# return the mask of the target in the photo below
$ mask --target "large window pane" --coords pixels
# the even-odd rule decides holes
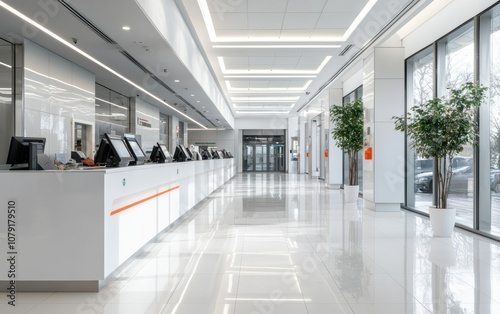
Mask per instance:
[[[429,47],[416,55],[407,60],[408,89],[407,90],[407,104],[408,108],[420,105],[433,98],[434,80],[434,52],[433,47]],[[407,182],[407,206],[414,208],[420,211],[428,213],[428,209],[432,204],[433,159],[425,159],[416,155],[414,150],[409,147],[407,165],[408,163]],[[408,139],[409,144],[412,139]]]
[[[439,79],[438,93],[440,97],[448,97],[450,90],[458,88],[465,83],[474,81],[474,27],[472,21],[454,32],[438,43],[438,75]],[[465,145],[463,150],[460,156],[455,156],[452,162],[452,168],[453,174],[450,184],[448,207],[457,208],[457,222],[472,228],[474,224],[473,214],[474,210],[474,170],[473,149],[472,145]]]
[[[489,152],[484,152],[489,158],[483,161],[489,164],[490,171],[489,176],[489,190],[484,189],[480,192],[489,194],[489,199],[485,199],[485,203],[489,203],[487,207],[482,204],[479,212],[480,218],[480,230],[491,233],[496,236],[500,236],[500,6],[498,6],[491,11],[485,14],[481,18],[481,35],[484,35],[485,40],[481,42],[483,50],[481,54],[481,67],[483,84],[489,87],[489,131],[483,132],[488,134],[481,134],[482,138],[488,136],[489,140]],[[488,121],[480,120],[487,125]]]
[[[12,89],[13,85],[12,76],[13,78],[12,71],[13,66],[12,61],[12,46],[11,44],[0,39],[0,164],[4,164],[7,159],[7,155],[11,136],[14,135],[14,107],[12,101]]]

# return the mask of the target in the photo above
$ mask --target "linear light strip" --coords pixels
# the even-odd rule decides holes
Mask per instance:
[[[310,85],[312,82],[312,80],[308,80],[304,86],[303,87],[283,88],[239,88],[233,87],[231,86],[231,82],[226,80],[226,85],[229,91],[251,91],[249,92],[258,91],[263,91],[284,92],[298,92],[306,90]]]
[[[265,70],[252,70],[236,69],[228,70],[225,65],[224,59],[221,55],[217,57],[223,74],[281,74],[319,74],[326,65],[330,60],[333,56],[326,56],[322,63],[321,63],[317,69],[313,70],[270,70],[272,69]]]
[[[296,97],[232,97],[231,99],[234,101],[272,101],[289,102],[293,102],[301,98],[298,96]]]
[[[277,75],[275,76],[271,74],[269,75],[224,75],[224,78],[246,78],[244,79],[251,78],[265,78],[269,79],[282,78],[315,78],[318,76],[314,75]]]
[[[354,31],[359,25],[364,18],[366,17],[369,12],[377,2],[379,0],[370,0],[364,7],[344,34],[342,40],[345,41],[351,36]]]
[[[291,111],[236,111],[237,114],[287,114]]]
[[[145,89],[106,65],[72,44],[66,41],[58,35],[41,25],[34,21],[28,17],[2,1],[0,1],[0,7],[2,7],[26,22],[40,30],[54,39],[88,59],[98,65],[105,69],[119,78],[126,82],[160,102],[164,104],[171,109],[181,115],[203,128],[207,128],[192,118],[178,110],[173,107],[161,99]]]
[[[303,45],[297,44],[295,45],[213,45],[213,49],[277,49],[281,48],[286,49],[302,49],[300,48],[309,49],[330,49],[341,48],[341,45],[313,45],[305,44]]]

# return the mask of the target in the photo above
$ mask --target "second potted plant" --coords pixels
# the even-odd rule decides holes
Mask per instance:
[[[333,124],[332,133],[332,137],[338,147],[348,154],[349,166],[349,184],[344,184],[344,189],[345,201],[348,203],[356,202],[359,193],[358,176],[358,153],[363,147],[363,104],[362,99],[358,99],[353,102],[347,103],[342,106],[332,105],[330,108],[330,119]]]
[[[437,203],[429,209],[430,218],[434,236],[450,237],[454,227],[456,210],[448,207],[448,195],[451,178],[453,174],[452,167],[452,159],[462,151],[465,144],[475,144],[477,135],[477,125],[474,110],[480,106],[485,96],[486,89],[474,83],[469,82],[456,89],[451,90],[448,98],[436,98],[411,108],[406,117],[394,117],[396,130],[406,131],[411,140],[411,145],[419,156],[429,159],[433,158],[436,171],[435,177],[436,187],[433,191],[437,194]]]

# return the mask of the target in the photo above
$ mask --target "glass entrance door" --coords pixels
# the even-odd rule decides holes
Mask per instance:
[[[253,171],[268,171],[268,149],[267,144],[254,144],[255,146],[255,170]]]
[[[244,144],[243,163],[243,167],[244,171],[255,171],[255,164],[254,145],[252,144],[246,144],[245,146]]]

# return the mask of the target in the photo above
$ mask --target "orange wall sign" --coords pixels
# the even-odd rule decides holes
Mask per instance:
[[[372,147],[367,147],[365,150],[365,155],[364,153],[365,160],[372,160],[373,158],[373,154]]]

